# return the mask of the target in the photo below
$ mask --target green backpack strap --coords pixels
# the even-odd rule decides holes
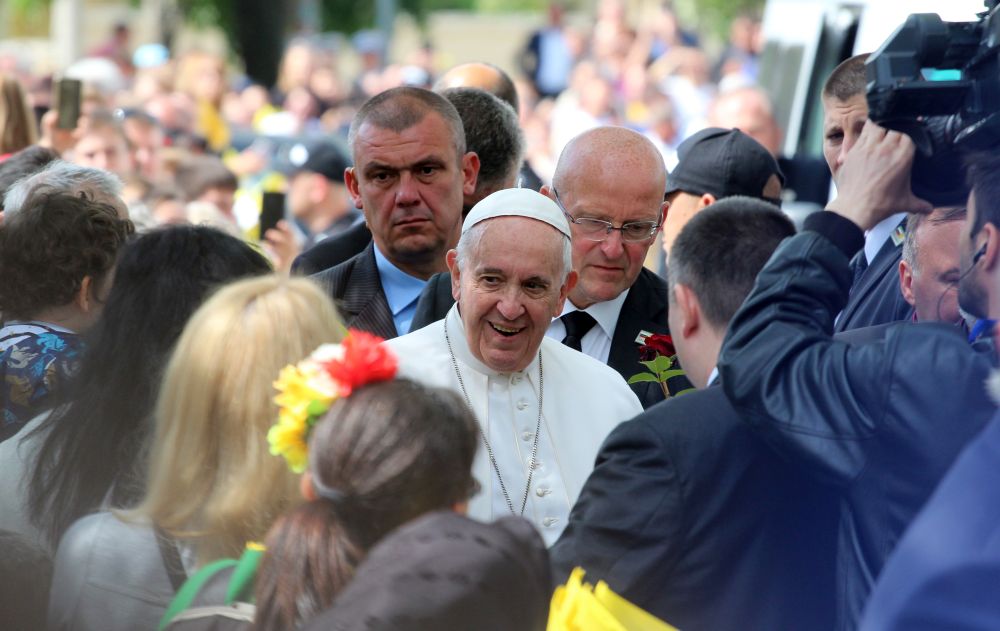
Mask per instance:
[[[244,552],[236,564],[233,574],[230,580],[226,594],[225,604],[230,605],[237,601],[251,603],[253,602],[253,592],[257,569],[265,549],[262,545],[255,543],[248,543]]]
[[[191,604],[206,582],[221,570],[238,565],[238,561],[233,559],[222,559],[209,564],[204,567],[184,583],[171,602],[159,624],[158,631],[162,631],[177,614],[189,608]]]

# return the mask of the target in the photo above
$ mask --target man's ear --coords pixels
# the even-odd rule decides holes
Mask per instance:
[[[709,193],[704,193],[699,199],[698,206],[698,210],[700,210],[715,203],[717,199],[715,196]]]
[[[555,196],[552,191],[552,188],[548,185],[544,185],[539,189],[539,193],[545,196],[554,201],[555,201]]]
[[[360,210],[364,209],[358,181],[356,175],[355,167],[349,167],[345,169],[344,177],[344,181],[348,191],[356,208]]]
[[[469,151],[465,154],[462,161],[463,181],[463,195],[471,195],[475,192],[480,165],[480,159],[477,153]]]
[[[915,306],[915,299],[912,288],[912,284],[913,278],[912,269],[906,260],[901,260],[898,267],[900,291],[905,301],[912,306]]]
[[[299,482],[299,486],[300,492],[306,501],[312,501],[316,500],[318,496],[312,483],[312,477],[311,472],[308,470],[301,475]]]
[[[84,313],[88,313],[92,310],[96,303],[95,299],[91,292],[95,290],[95,285],[93,281],[93,277],[88,275],[82,279],[80,287],[74,296],[73,301],[80,310]]]
[[[557,305],[552,316],[554,318],[559,316],[562,312],[565,301],[572,290],[577,284],[579,277],[578,273],[574,270],[567,275],[566,280],[560,289],[560,293]]]
[[[451,249],[446,254],[446,264],[449,270],[451,278],[452,295],[455,301],[458,302],[460,294],[460,277],[461,271],[457,263],[457,250]]]
[[[657,229],[661,230],[666,218],[668,210],[670,206],[670,201],[664,201],[661,205],[658,220],[659,228]]]
[[[986,222],[981,230],[986,236],[987,240],[985,244],[986,249],[984,254],[981,259],[984,270],[989,271],[993,271],[1000,263],[1000,231],[995,224]]]
[[[674,288],[674,303],[670,305],[670,309],[677,309],[681,327],[681,331],[672,331],[675,335],[679,334],[684,338],[689,338],[698,333],[702,325],[702,318],[700,302],[690,287],[682,283],[675,283]]]

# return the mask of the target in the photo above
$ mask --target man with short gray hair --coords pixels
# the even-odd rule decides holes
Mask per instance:
[[[914,321],[959,323],[963,321],[958,306],[958,284],[961,277],[959,243],[961,228],[967,214],[965,206],[936,208],[930,215],[915,213],[908,214],[906,234],[898,267],[900,289],[903,297],[914,309]]]
[[[447,254],[453,296],[457,302],[443,320],[386,343],[400,358],[400,375],[428,385],[450,388],[461,394],[478,420],[483,441],[472,470],[484,489],[469,502],[469,516],[488,521],[509,513],[525,516],[537,527],[548,544],[553,543],[566,524],[569,509],[583,485],[602,440],[616,424],[642,411],[638,400],[618,374],[605,365],[545,336],[552,319],[561,313],[565,301],[578,279],[572,268],[571,231],[567,220],[555,201],[528,189],[505,189],[488,196],[471,210],[463,225],[458,247]]]
[[[39,194],[59,193],[74,194],[85,193],[92,200],[110,205],[117,209],[121,218],[129,219],[128,209],[121,197],[123,185],[118,176],[105,170],[89,167],[79,166],[63,160],[54,160],[35,173],[18,181],[9,188],[4,196],[3,207],[4,214],[8,217],[20,211],[29,197]]]
[[[389,339],[409,331],[418,298],[430,276],[445,269],[445,255],[458,241],[464,196],[473,193],[480,164],[477,154],[467,151],[462,122],[454,106],[438,94],[418,88],[399,87],[378,94],[365,102],[352,121],[349,136],[354,165],[345,170],[345,184],[356,207],[364,213],[365,221],[372,234],[372,243],[353,258],[313,276],[326,288],[344,316],[346,324]]]

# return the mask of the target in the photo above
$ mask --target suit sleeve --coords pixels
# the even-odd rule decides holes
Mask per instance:
[[[622,424],[611,433],[600,449],[595,466],[571,512],[567,528],[550,551],[555,583],[562,584],[576,565],[585,568],[589,583],[605,579],[615,592],[630,600],[643,602],[646,592],[655,593],[665,587],[655,576],[665,576],[675,559],[681,509],[681,494],[676,472],[670,457],[656,434],[640,418]]]
[[[742,418],[783,455],[793,460],[804,461],[829,482],[847,484],[865,467],[867,441],[873,437],[890,389],[891,367],[886,343],[852,345],[832,340],[833,321],[847,301],[850,284],[849,258],[864,243],[860,230],[846,219],[824,211],[800,234],[784,241],[758,276],[754,289],[732,320],[718,361],[723,388]]]

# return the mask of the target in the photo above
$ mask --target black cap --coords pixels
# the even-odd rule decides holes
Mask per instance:
[[[739,195],[774,201],[763,196],[763,191],[771,175],[776,175],[783,186],[784,177],[774,157],[759,143],[739,130],[712,127],[701,130],[684,141],[678,148],[678,166],[668,175],[666,194],[681,191],[697,195],[708,193],[719,199]]]
[[[348,163],[339,147],[333,143],[320,141],[308,144],[301,143],[294,146],[289,150],[288,160],[291,164],[291,174],[296,174],[302,172],[312,172],[325,176],[328,180],[344,183],[344,172],[347,167]]]

